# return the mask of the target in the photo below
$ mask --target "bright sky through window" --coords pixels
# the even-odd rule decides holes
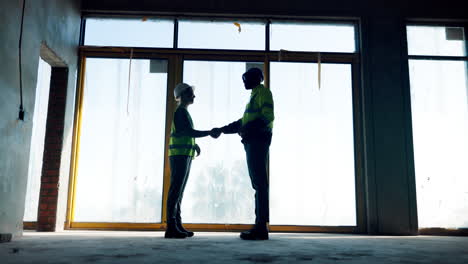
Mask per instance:
[[[87,58],[81,142],[81,157],[77,186],[76,221],[143,222],[160,222],[162,190],[164,137],[161,127],[165,121],[165,92],[167,75],[150,72],[150,63],[146,60],[133,60],[130,88],[128,85],[129,59]],[[272,185],[271,194],[271,221],[275,224],[300,225],[341,225],[356,226],[353,122],[351,64],[322,64],[322,88],[317,89],[318,65],[314,63],[295,63],[271,62],[270,79],[278,118],[271,150]],[[186,223],[250,224],[254,219],[254,196],[247,170],[244,151],[238,135],[224,135],[217,139],[205,138],[197,139],[203,154],[194,160],[182,207],[182,214]],[[250,95],[244,88],[241,77],[247,68],[246,61],[205,61],[201,60],[183,61],[183,81],[195,86],[195,103],[190,108],[195,128],[203,131],[225,125],[240,118]],[[178,48],[232,50],[266,50],[266,23],[259,21],[206,21],[181,19],[178,30]],[[173,47],[173,25],[168,21],[103,19],[99,20],[87,19],[85,45],[149,47]],[[290,24],[273,22],[270,33],[272,49],[298,51],[355,52],[354,24],[329,25],[313,23]],[[289,186],[295,182],[285,176],[289,169],[283,161],[299,161],[293,165],[296,182],[304,187],[297,190]],[[297,129],[300,136],[291,145],[290,132]],[[304,148],[308,144],[300,144],[301,138],[309,136],[312,147]],[[316,162],[312,175],[306,173],[309,162]],[[102,204],[93,204],[91,194],[99,196]],[[138,157],[139,152],[151,158],[152,162]],[[315,200],[313,204],[303,203],[297,204],[298,200]],[[94,163],[98,156],[105,157],[98,163]],[[130,104],[130,115],[126,112],[128,100]],[[310,194],[308,186],[318,191]],[[338,188],[332,181],[341,181]],[[96,146],[102,146],[101,151],[96,151]],[[308,156],[318,157],[309,161]],[[144,139],[149,136],[153,142]],[[287,210],[289,217],[283,217]],[[257,62],[263,70],[262,62]],[[322,181],[323,174],[328,178]]]
[[[468,66],[466,61],[446,60],[423,60],[409,59],[409,66],[411,93],[411,103],[416,183],[419,228],[468,228],[468,223],[468,149],[468,101],[467,72]],[[466,56],[466,44],[462,28],[447,33],[447,27],[437,26],[407,26],[408,49],[409,55],[442,56]]]
[[[107,46],[140,47],[167,48],[173,48],[174,23],[172,20],[157,19],[153,18],[147,19],[107,19],[87,18],[86,24],[84,45]]]
[[[178,29],[178,48],[203,49],[250,50],[266,50],[266,22],[258,21],[229,20],[217,21],[180,19]],[[148,18],[142,19],[106,19],[86,18],[85,45],[110,46],[141,47],[172,48],[174,35],[174,21],[169,19]],[[308,51],[313,52],[344,52],[349,53],[356,52],[355,28],[353,24],[340,23],[330,24],[311,22],[295,23],[277,22],[273,21],[270,26],[270,50]]]
[[[356,52],[355,41],[355,34],[354,25],[338,24],[334,25],[330,24],[300,23],[271,23],[270,36],[271,50],[282,50],[321,52]]]

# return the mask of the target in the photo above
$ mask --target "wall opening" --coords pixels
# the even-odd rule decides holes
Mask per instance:
[[[23,222],[36,222],[38,214],[39,194],[40,190],[42,166],[44,147],[44,142],[48,109],[50,83],[51,79],[51,66],[41,58],[39,58],[38,71],[35,96],[34,113],[32,120],[32,130],[30,154],[28,172],[28,178]],[[30,228],[31,226],[25,223],[25,228]]]
[[[28,171],[28,178],[25,207],[23,222],[24,229],[29,229],[45,231],[54,231],[55,227],[59,181],[65,109],[68,78],[68,69],[63,61],[43,42],[40,48],[40,56],[38,68],[38,73],[36,89],[36,95],[32,125],[33,129],[31,142],[30,161]]]

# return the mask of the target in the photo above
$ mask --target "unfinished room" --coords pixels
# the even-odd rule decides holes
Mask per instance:
[[[468,12],[466,0],[392,0],[340,0],[318,1],[294,0],[198,0],[2,0],[0,4],[0,263],[397,263],[468,263]]]

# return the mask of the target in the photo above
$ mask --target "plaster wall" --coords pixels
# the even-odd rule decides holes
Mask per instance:
[[[21,23],[22,1],[14,0],[6,0],[0,2],[0,39],[2,43],[0,50],[0,193],[0,233],[11,233],[14,237],[22,234],[22,227],[32,127],[38,64],[41,49],[41,45],[46,45],[69,68],[68,93],[66,110],[65,129],[60,182],[62,183],[60,196],[64,197],[62,191],[67,189],[69,163],[76,77],[77,52],[80,24],[80,0],[27,0],[25,7],[22,47],[22,61],[23,99],[25,114],[24,121],[18,120],[20,101],[19,72],[19,60],[18,49]],[[49,60],[52,66],[59,66],[53,62]],[[57,221],[63,225],[64,218]],[[60,207],[64,206],[63,201]]]

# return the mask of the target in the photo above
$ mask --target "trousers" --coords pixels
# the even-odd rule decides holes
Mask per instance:
[[[170,186],[168,195],[167,204],[167,223],[181,223],[181,204],[185,187],[189,176],[192,159],[192,156],[179,155],[174,156],[169,157],[171,172]]]
[[[249,174],[251,180],[252,186],[255,191],[255,212],[256,216],[255,223],[257,225],[263,225],[269,222],[269,182],[267,168],[267,163],[269,152],[270,140],[263,140],[259,141],[245,142],[244,146]]]

